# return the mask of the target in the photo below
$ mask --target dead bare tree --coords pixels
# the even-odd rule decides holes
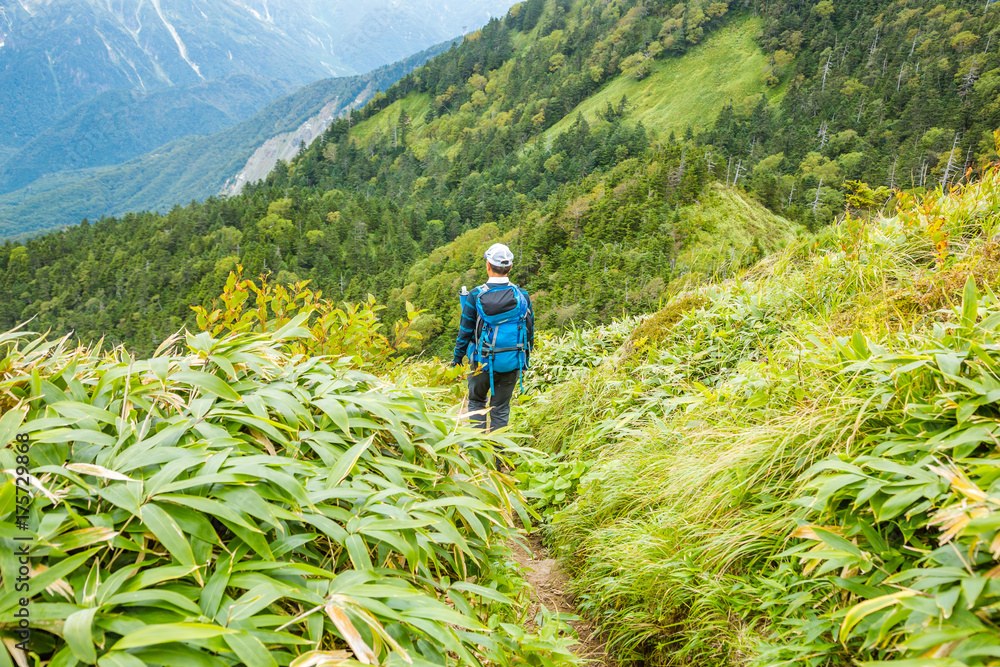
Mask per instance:
[[[867,63],[867,67],[870,68],[872,64],[875,54],[877,51],[880,34],[880,26],[877,30],[875,38],[872,44],[869,49],[869,58]]]
[[[979,77],[979,70],[974,56],[971,62],[969,71],[963,79],[959,87],[959,94],[963,99],[968,100],[968,96],[972,91],[975,84]]]
[[[675,190],[680,184],[684,175],[686,167],[686,149],[682,153],[681,159],[678,167],[672,170],[671,171],[668,177],[668,185],[671,190]]]
[[[811,208],[815,216],[817,214],[818,208],[820,201],[821,187],[824,180],[821,178],[817,187],[815,198]]]
[[[950,177],[954,162],[954,155],[960,135],[956,132],[953,143],[953,146],[949,154],[949,158],[943,174],[940,186],[944,192],[948,183],[948,178]]]
[[[822,150],[825,146],[828,139],[828,125],[827,121],[823,121],[819,129],[818,134],[820,141],[820,149]]]
[[[742,168],[742,157],[738,162],[734,176],[732,185],[734,188],[737,184],[738,178],[740,177]]]

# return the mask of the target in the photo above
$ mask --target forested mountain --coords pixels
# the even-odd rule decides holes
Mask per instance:
[[[703,139],[719,148],[730,162],[731,182],[747,179],[747,187],[772,208],[812,224],[830,221],[844,206],[843,180],[857,179],[879,186],[907,189],[946,185],[961,181],[968,168],[977,168],[996,155],[992,133],[1000,124],[1000,13],[990,3],[950,2],[835,3],[824,0],[804,11],[777,13],[761,35],[761,43],[770,54],[770,84],[782,92],[780,104],[741,110],[728,107]]]
[[[82,169],[120,164],[182,137],[213,134],[245,120],[271,102],[321,78],[361,75],[460,35],[507,11],[510,0],[475,0],[466,3],[309,1],[271,0],[179,0],[172,2],[109,3],[96,0],[0,0],[0,195],[27,187],[42,177]],[[31,232],[82,217],[70,206],[40,228],[18,218],[13,222]],[[52,188],[50,183],[39,183],[39,188],[15,195],[15,201]],[[112,207],[99,210],[100,215],[122,210]],[[79,182],[79,173],[66,176]]]
[[[238,263],[251,275],[266,271],[282,283],[306,278],[335,298],[360,299],[370,292],[391,303],[394,316],[405,298],[436,307],[419,324],[432,336],[450,324],[447,295],[465,281],[474,284],[475,248],[433,250],[462,236],[470,246],[482,245],[493,228],[517,249],[516,278],[535,292],[541,319],[549,326],[649,309],[678,280],[733,271],[794,235],[796,226],[772,213],[815,228],[842,212],[849,178],[869,179],[873,185],[912,186],[902,175],[922,170],[924,186],[963,178],[964,168],[993,154],[980,136],[991,123],[1000,124],[991,84],[998,75],[997,12],[973,2],[958,2],[943,10],[930,2],[748,3],[529,0],[406,77],[349,118],[335,123],[297,159],[239,197],[175,209],[166,215],[128,215],[2,248],[4,324],[39,314],[38,325],[76,331],[84,338],[106,335],[147,350],[190,319],[189,305],[207,302]],[[688,77],[680,91],[673,87],[687,64],[727,69],[740,83],[721,87],[717,75]],[[751,75],[711,54],[742,54]],[[663,114],[665,96],[684,100]],[[772,209],[771,214],[746,200],[748,194]]]
[[[151,152],[118,165],[100,168],[76,169],[43,176],[28,186],[0,196],[0,237],[28,237],[46,229],[61,228],[81,220],[142,210],[167,211],[176,203],[207,199],[229,186],[256,160],[255,168],[271,170],[277,156],[266,154],[269,146],[321,133],[333,119],[352,106],[359,106],[419,65],[450,46],[448,42],[430,48],[401,61],[363,75],[321,80],[273,102],[240,124],[206,136],[197,133],[162,145],[157,143]],[[126,144],[148,144],[148,136],[158,132],[145,123],[154,123],[161,114],[173,117],[180,123],[196,123],[199,115],[218,118],[216,109],[198,104],[201,95],[193,94],[193,103],[185,108],[173,108],[168,104],[176,101],[176,90],[148,94],[148,104],[119,109],[123,113],[140,115],[135,124],[122,124],[121,114],[85,118],[81,124],[100,128],[107,133],[95,138],[94,143],[70,141],[71,151],[59,146],[73,134],[72,125],[68,137],[53,129],[21,150],[10,162],[21,159],[23,167],[7,172],[15,175],[45,162],[35,154],[44,152],[51,159],[67,163],[96,159],[102,151],[118,151]],[[139,95],[135,93],[108,93],[98,98]],[[297,154],[299,144],[289,148]]]
[[[249,75],[234,75],[221,81],[147,92],[128,90],[110,90],[78,105],[15,152],[4,162],[0,162],[0,192],[7,193],[31,184],[43,175],[71,170],[119,164],[175,140],[178,136],[215,134],[251,117],[272,101],[277,92],[283,97],[295,93],[296,85]]]
[[[73,106],[107,90],[151,90],[216,81],[235,74],[249,74],[303,85],[325,77],[359,74],[401,59],[485,22],[510,6],[503,0],[475,0],[463,3],[395,2],[357,3],[323,0],[228,0],[133,3],[108,3],[95,0],[1,0],[0,5],[0,108],[4,122],[0,127],[0,144],[16,146],[41,133]]]

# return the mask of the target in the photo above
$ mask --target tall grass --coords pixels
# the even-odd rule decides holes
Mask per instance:
[[[994,341],[996,303],[986,294],[998,284],[996,230],[1000,172],[993,166],[971,185],[918,200],[903,198],[894,218],[851,219],[762,263],[747,275],[693,292],[653,325],[639,326],[618,353],[537,400],[522,424],[535,433],[539,448],[592,462],[572,501],[553,516],[547,536],[572,570],[581,607],[606,631],[613,652],[628,665],[843,665],[909,658],[903,665],[998,665],[997,508],[996,444],[978,433],[993,426],[992,387],[1000,387],[1000,349]],[[956,453],[945,435],[970,430],[968,446]]]

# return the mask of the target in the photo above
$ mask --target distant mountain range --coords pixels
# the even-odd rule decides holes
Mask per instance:
[[[103,216],[146,210],[164,211],[176,204],[186,204],[225,192],[236,193],[246,183],[266,176],[279,159],[292,159],[303,141],[308,144],[346,110],[363,106],[374,95],[452,45],[449,41],[364,75],[321,80],[269,104],[264,109],[236,125],[210,135],[193,135],[180,138],[119,165],[70,170],[42,176],[26,187],[0,195],[0,238],[25,238],[44,231]]]
[[[34,185],[32,192],[51,191],[53,178],[69,171],[117,165],[189,135],[209,135],[228,129],[305,84],[332,77],[351,77],[402,59],[482,25],[514,4],[512,0],[469,0],[462,2],[425,0],[354,2],[343,0],[150,0],[146,2],[98,0],[0,0],[0,195]],[[67,174],[58,187],[81,182],[80,173]],[[70,221],[67,213],[48,220],[48,227]],[[4,207],[3,222],[9,224],[10,205]],[[34,226],[14,221],[23,232]],[[23,192],[15,201],[32,196]]]

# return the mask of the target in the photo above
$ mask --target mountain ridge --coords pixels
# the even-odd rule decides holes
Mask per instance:
[[[95,0],[47,0],[43,2],[0,0],[0,194],[12,194],[4,201],[5,235],[36,231],[105,214],[120,213],[122,184],[102,185],[94,177],[117,181],[138,173],[130,164],[115,174],[77,171],[125,164],[175,140],[192,135],[209,135],[229,128],[297,88],[331,76],[358,76],[403,60],[482,23],[508,8],[512,0],[477,0],[437,3],[427,0],[350,3],[345,0],[175,0],[171,2],[112,3]],[[62,211],[33,194],[58,192],[58,184],[41,178],[61,173],[69,202]],[[185,190],[170,188],[176,202],[216,194],[214,189]],[[164,196],[128,199],[133,206],[164,208]],[[140,181],[131,185],[133,191],[145,187]]]
[[[96,292],[114,282],[116,300],[95,310],[58,300],[44,312],[57,330],[75,329],[84,340],[110,330],[120,339],[147,346],[190,320],[189,308],[217,295],[222,279],[237,267],[288,285],[304,279],[333,297],[359,301],[371,293],[388,305],[387,320],[403,316],[405,301],[433,308],[418,321],[429,351],[440,353],[454,307],[455,274],[473,284],[477,261],[426,272],[432,291],[411,294],[408,271],[420,260],[475,230],[517,243],[514,279],[532,290],[549,327],[644,311],[689,282],[737,274],[770,248],[768,228],[743,235],[727,216],[753,211],[726,197],[705,209],[719,183],[811,233],[844,216],[892,204],[891,175],[921,168],[938,183],[955,183],[992,155],[977,139],[982,127],[1000,120],[991,92],[1000,78],[1000,56],[983,45],[1000,44],[998,15],[966,0],[949,11],[924,0],[909,8],[887,0],[870,9],[864,2],[805,6],[778,0],[755,17],[737,4],[575,0],[528,0],[372,98],[366,106],[335,122],[307,149],[238,196],[171,210],[167,215],[133,215],[7,247],[5,283],[14,295],[3,317],[32,312],[34,282],[18,255],[40,263],[47,281],[59,274],[59,294]],[[694,62],[720,69],[747,61],[762,69],[748,78],[746,104],[707,94],[675,75]],[[125,247],[114,235],[123,228],[136,238],[120,256],[100,254],[101,276],[67,285],[61,276],[95,275],[87,250],[101,243]],[[706,120],[706,126],[680,128],[658,111],[662,95],[684,102],[677,116]],[[891,70],[909,58],[914,76],[890,78]],[[715,243],[695,256],[685,251],[707,235]],[[589,115],[576,113],[587,99],[604,99]],[[963,68],[974,59],[980,69],[972,86]],[[922,124],[915,127],[899,120],[916,112]],[[177,257],[165,248],[189,248],[191,254]],[[463,248],[464,256],[476,258],[481,248]],[[132,264],[144,257],[153,271]],[[546,134],[562,122],[565,132]],[[486,242],[474,233],[466,243]]]
[[[209,136],[188,136],[157,147],[148,153],[116,166],[66,171],[41,177],[29,186],[0,195],[0,238],[25,238],[86,219],[146,210],[166,211],[174,205],[219,195],[228,180],[235,178],[264,144],[277,135],[296,132],[315,115],[328,106],[326,116],[339,114],[352,106],[362,104],[378,90],[386,88],[411,69],[450,46],[451,41],[431,47],[405,60],[361,76],[318,81],[270,104],[246,121]],[[269,170],[278,158],[277,154],[259,168]]]
[[[165,8],[158,0],[126,8],[92,0],[49,0],[45,2],[0,1],[0,116],[7,121],[0,129],[0,145],[21,145],[74,105],[106,90],[125,89],[147,91],[178,85],[191,85],[236,74],[251,74],[303,85],[323,78],[357,75],[399,60],[488,20],[512,4],[507,0],[473,0],[454,7],[447,2],[436,12],[428,0],[405,3],[387,1],[364,5],[316,0],[214,0],[208,4],[192,0],[177,0]]]
[[[149,92],[126,90],[107,91],[71,109],[56,123],[5,159],[0,158],[0,194],[11,192],[30,184],[46,174],[120,164],[175,140],[178,132],[183,136],[196,134],[207,135],[222,131],[249,118],[273,101],[275,94],[280,93],[279,98],[292,94],[298,88],[287,83],[250,75],[233,75],[223,80]]]

